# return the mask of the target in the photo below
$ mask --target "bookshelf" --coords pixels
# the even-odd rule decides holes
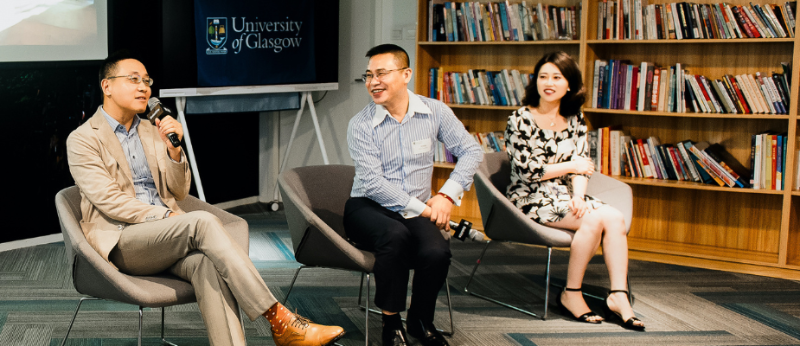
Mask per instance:
[[[792,62],[790,114],[749,114],[677,113],[590,108],[591,96],[583,110],[590,128],[620,125],[626,133],[637,138],[658,137],[662,143],[675,143],[688,139],[722,144],[742,165],[749,166],[751,135],[769,130],[786,132],[788,136],[786,189],[782,191],[737,189],[690,182],[623,177],[614,177],[632,186],[635,201],[630,240],[630,258],[800,280],[800,191],[794,191],[795,145],[798,123],[798,71],[800,67],[800,42],[798,38],[770,38],[655,40],[597,40],[597,15],[599,0],[543,0],[539,2],[557,6],[580,6],[579,39],[525,42],[428,42],[428,0],[418,0],[415,90],[427,96],[429,68],[441,68],[446,71],[517,69],[531,74],[534,65],[544,53],[562,49],[574,58],[583,72],[586,89],[591,92],[595,59],[625,59],[634,63],[653,62],[660,66],[670,66],[679,63],[692,73],[715,77],[730,74],[779,71],[779,62]],[[471,132],[503,131],[509,114],[518,107],[452,104],[450,106]],[[453,219],[466,218],[481,228],[480,213],[473,189],[466,194],[461,207],[453,208]],[[438,189],[448,178],[455,165],[436,163],[434,171],[434,188]],[[729,4],[749,5],[751,1],[735,0]],[[665,4],[671,1],[651,0],[648,4]],[[757,0],[757,4],[777,3],[777,1]],[[702,0],[696,3],[714,3]]]

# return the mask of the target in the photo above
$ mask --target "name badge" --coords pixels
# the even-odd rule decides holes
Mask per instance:
[[[427,139],[424,139],[412,142],[412,152],[414,155],[431,151],[431,139],[429,138],[425,138]]]

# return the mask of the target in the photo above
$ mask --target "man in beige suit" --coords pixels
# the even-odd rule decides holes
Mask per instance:
[[[136,115],[145,111],[151,92],[152,81],[142,63],[125,51],[107,57],[100,71],[100,83],[105,101],[91,119],[70,134],[67,143],[69,167],[81,194],[82,228],[90,245],[104,258],[121,271],[133,275],[150,275],[167,271],[193,284],[211,345],[245,345],[237,310],[239,305],[252,321],[262,314],[272,325],[273,339],[277,345],[329,345],[344,335],[341,327],[318,325],[290,312],[276,301],[243,249],[234,243],[218,218],[204,211],[184,213],[175,202],[187,196],[190,186],[190,171],[182,148],[172,146],[166,135],[173,132],[182,138],[182,126],[172,117],[156,120],[156,127]]]

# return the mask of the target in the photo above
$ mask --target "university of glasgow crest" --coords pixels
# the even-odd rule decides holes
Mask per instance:
[[[206,35],[207,41],[210,47],[206,49],[206,55],[220,55],[227,54],[227,48],[223,47],[226,41],[228,28],[227,23],[227,18],[223,17],[208,17],[206,21],[207,22]]]

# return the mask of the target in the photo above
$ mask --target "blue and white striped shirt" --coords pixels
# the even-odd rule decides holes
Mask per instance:
[[[166,206],[158,194],[152,174],[150,170],[140,138],[138,134],[138,126],[141,120],[138,116],[135,116],[130,131],[127,131],[123,125],[106,113],[101,105],[100,109],[119,140],[128,162],[132,175],[136,198],[138,200],[149,205]]]
[[[483,157],[482,149],[457,118],[451,109],[440,101],[419,96],[408,90],[409,98],[408,112],[400,124],[384,107],[371,102],[351,120],[348,129],[348,147],[356,168],[356,174],[350,197],[368,197],[388,209],[408,218],[419,216],[426,208],[425,202],[431,197],[431,189],[435,143],[439,140],[459,160],[449,178],[439,191],[449,196],[459,205],[464,191],[469,189],[473,181],[473,176]]]

